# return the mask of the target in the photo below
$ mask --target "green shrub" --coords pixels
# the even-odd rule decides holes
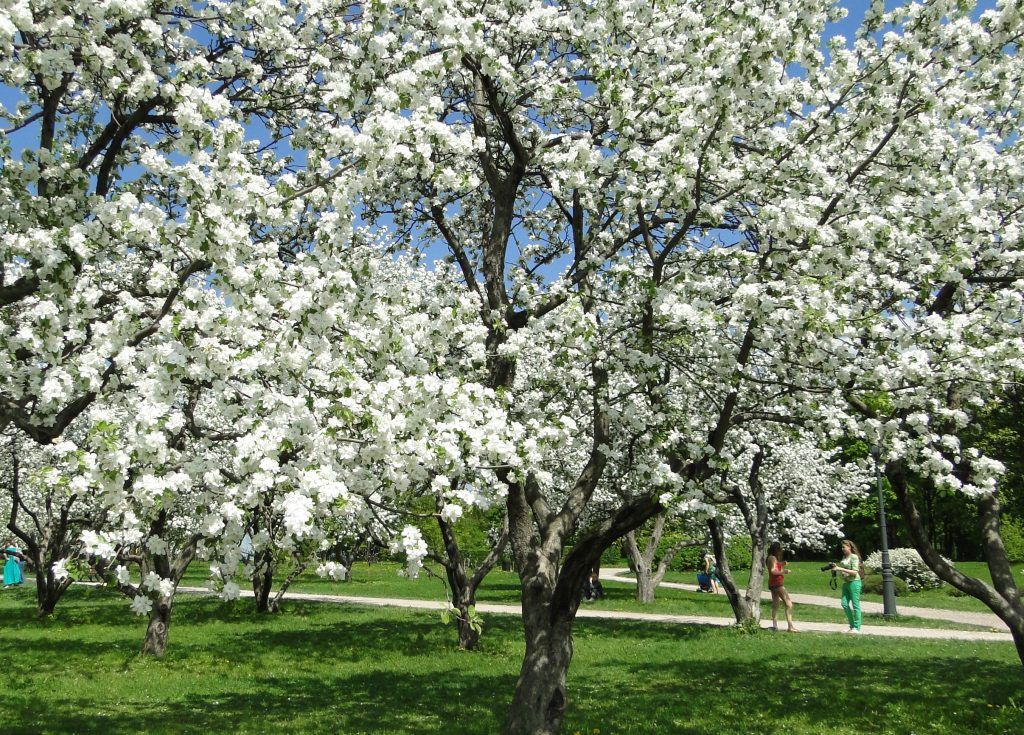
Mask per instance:
[[[703,558],[706,551],[704,547],[698,546],[683,548],[674,558],[669,567],[672,571],[683,572],[687,572],[703,570]]]
[[[867,593],[881,595],[883,594],[883,580],[881,574],[868,574],[862,582],[862,592]],[[896,597],[906,597],[909,591],[907,583],[902,579],[898,577],[893,577],[894,590]]]
[[[622,542],[615,542],[602,553],[599,564],[603,567],[620,567],[627,566],[626,556]]]
[[[751,566],[751,554],[752,544],[751,539],[747,536],[735,536],[730,539],[726,549],[727,558],[731,570],[749,569]]]
[[[730,570],[736,570],[749,569],[751,565],[751,542],[748,536],[735,536],[730,539],[726,549],[726,553]],[[710,551],[701,545],[682,549],[677,555],[670,566],[671,571],[683,572],[704,571],[704,555]]]
[[[1011,562],[1024,562],[1024,522],[1018,519],[1012,519],[1004,516],[1001,520],[1000,528],[1002,537],[1008,560]]]

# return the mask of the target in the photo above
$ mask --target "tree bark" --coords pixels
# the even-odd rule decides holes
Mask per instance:
[[[149,616],[149,621],[143,645],[141,651],[141,655],[151,655],[161,659],[165,654],[167,646],[172,602],[174,597],[163,597],[154,604]]]
[[[924,524],[907,485],[906,469],[902,460],[886,463],[885,473],[900,503],[912,542],[926,564],[940,579],[986,604],[1009,628],[1020,660],[1024,666],[1024,604],[1016,586],[1000,532],[1000,503],[995,493],[984,494],[978,501],[979,522],[987,563],[994,586],[964,574],[943,559],[930,542]]]
[[[173,559],[166,554],[145,554],[142,559],[141,572],[144,580],[149,570],[155,571],[162,579],[169,579],[173,581],[173,588],[169,595],[161,595],[154,601],[145,638],[140,654],[161,658],[166,650],[173,601],[177,586],[195,556],[201,535],[196,534],[186,541]],[[166,511],[161,510],[151,528],[151,535],[160,536],[164,529],[167,521]],[[122,592],[131,597],[145,593],[140,589],[130,585],[118,585]]]
[[[637,584],[635,597],[639,603],[646,604],[652,604],[655,600],[655,595],[657,584],[650,568],[641,566],[635,570]]]
[[[708,524],[719,570],[719,576],[738,624],[748,621],[760,622],[761,612],[761,595],[763,587],[764,567],[767,544],[768,511],[763,487],[760,482],[759,473],[765,457],[765,449],[759,448],[752,461],[747,483],[749,490],[749,498],[737,488],[731,494],[746,524],[751,542],[751,566],[748,584],[742,595],[731,574],[725,550],[724,534],[716,519],[710,519]]]
[[[432,557],[444,567],[452,596],[451,603],[457,614],[458,644],[462,650],[474,650],[480,640],[480,631],[473,626],[470,609],[476,606],[476,593],[483,580],[499,561],[508,541],[508,519],[506,514],[501,532],[494,546],[476,569],[470,570],[467,566],[467,561],[460,548],[454,526],[440,515],[440,511],[443,506],[443,499],[437,498],[438,514],[436,518],[445,548],[445,555]]]
[[[566,679],[573,652],[572,628],[574,616],[580,600],[579,583],[575,594],[567,599],[553,594],[550,582],[553,578],[554,566],[551,558],[547,558],[523,576],[523,622],[526,645],[526,650],[503,735],[556,735],[560,730],[567,702]]]
[[[33,563],[36,567],[37,617],[42,618],[49,617],[54,611],[56,605],[73,580],[69,577],[59,581],[52,572],[52,565],[44,567],[45,562],[40,558],[34,558]]]
[[[763,581],[763,541],[759,544],[755,541],[752,551],[752,562],[750,579],[746,589],[741,593],[732,575],[728,560],[723,530],[717,519],[711,517],[707,523],[711,536],[713,549],[715,556],[719,579],[730,603],[737,623],[741,624],[747,621],[759,622],[760,618],[760,597]]]
[[[271,604],[271,593],[275,568],[272,550],[268,548],[257,553],[253,572],[252,585],[254,594],[255,608],[258,613],[267,613],[275,611]]]
[[[701,545],[704,541],[696,540],[684,540],[668,548],[655,567],[654,558],[664,536],[668,515],[662,513],[655,518],[650,537],[643,551],[639,547],[634,530],[625,535],[624,545],[629,566],[637,581],[635,597],[641,604],[650,604],[654,602],[657,588],[662,583],[670,565],[677,554],[684,548]]]
[[[467,650],[475,650],[481,636],[479,630],[473,627],[470,617],[470,608],[475,607],[475,589],[465,588],[457,598],[453,600],[453,605],[457,611],[458,644],[460,649]]]
[[[628,564],[636,579],[635,599],[642,604],[650,604],[654,602],[656,584],[654,584],[651,561],[647,559],[644,553],[640,550],[635,531],[632,531],[625,536],[625,547]]]
[[[615,514],[578,538],[573,550],[559,565],[563,544],[555,538],[542,544],[534,534],[528,509],[527,493],[523,487],[512,483],[508,500],[510,536],[520,576],[526,652],[503,735],[552,735],[559,731],[566,706],[566,677],[573,653],[572,627],[580,602],[583,581],[608,546],[665,509],[654,493],[635,498]]]

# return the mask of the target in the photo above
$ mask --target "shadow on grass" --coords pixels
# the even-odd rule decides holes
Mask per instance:
[[[135,701],[128,707],[113,712],[88,699],[66,700],[42,713],[38,703],[18,700],[5,704],[6,714],[20,724],[4,729],[5,734],[46,732],[109,735],[113,733],[305,733],[479,733],[496,733],[504,716],[504,699],[491,696],[496,692],[510,692],[515,677],[454,672],[445,676],[382,672],[342,676],[307,676],[297,672],[278,675],[255,691],[193,692],[173,701],[161,702],[158,690],[149,701]],[[459,722],[474,723],[472,729],[461,729]]]
[[[521,621],[513,616],[487,616],[481,652],[456,652],[454,627],[442,627],[436,614],[292,602],[280,616],[256,615],[249,605],[224,606],[219,600],[187,598],[176,609],[168,658],[159,662],[124,655],[140,643],[144,625],[117,600],[86,595],[69,600],[70,619],[89,618],[94,627],[54,620],[52,637],[4,609],[0,621],[10,621],[18,638],[8,673],[18,684],[7,689],[0,715],[2,733],[297,733],[487,735],[498,731],[511,697],[522,655]],[[986,654],[995,648],[965,646],[952,653],[940,643],[907,645],[865,638],[847,641],[837,636],[740,635],[736,630],[587,619],[575,625],[576,657],[570,673],[566,735],[598,729],[602,735],[716,735],[720,733],[934,733],[956,731],[990,735],[1018,733],[1022,711],[1004,705],[1017,697],[1024,680],[1019,663]],[[106,616],[134,629],[107,626]],[[51,694],[63,677],[67,680],[59,695]],[[89,634],[111,638],[109,642],[90,640]]]
[[[41,704],[37,685],[9,691],[0,714],[0,730],[9,733],[73,733],[110,735],[114,733],[402,733],[495,733],[500,727],[519,667],[502,647],[517,633],[514,619],[502,620],[488,630],[498,643],[475,655],[456,651],[454,629],[442,627],[436,620],[374,619],[371,610],[340,611],[341,616],[353,612],[352,620],[317,618],[305,621],[285,615],[276,616],[267,627],[253,629],[250,619],[228,626],[225,636],[201,636],[184,631],[162,662],[132,657],[125,661],[99,656],[91,665],[106,695],[103,702],[74,694]],[[78,660],[94,654],[87,641],[65,640],[51,648],[39,641],[31,641],[31,650],[20,651],[25,658],[57,656],[61,645],[70,648]],[[39,672],[15,671],[19,682]],[[76,672],[83,663],[71,663]]]
[[[697,627],[635,626],[589,620],[576,628],[592,628],[589,636],[618,636],[627,655],[631,642],[641,650],[621,661],[589,660],[570,674],[570,691],[576,697],[567,717],[565,732],[700,735],[785,732],[816,733],[956,733],[1018,735],[1024,718],[1024,670],[1015,658],[1002,663],[973,655],[932,657],[936,648],[860,639],[849,646],[831,636],[748,636],[737,631]],[[645,652],[674,639],[679,655],[670,661]],[[587,645],[578,634],[577,653]],[[744,651],[744,641],[750,641],[750,650]]]

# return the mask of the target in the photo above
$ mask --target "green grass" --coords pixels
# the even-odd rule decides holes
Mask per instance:
[[[344,583],[322,579],[311,573],[303,574],[288,590],[294,592],[371,597],[389,597],[440,601],[445,599],[445,585],[438,577],[425,573],[415,580],[398,576],[399,564],[384,562],[371,565],[360,563],[353,566],[353,581]],[[654,604],[640,604],[635,600],[633,584],[604,582],[606,598],[589,606],[598,609],[621,611],[695,616],[732,617],[732,610],[725,595],[714,596],[682,590],[663,588],[658,590]],[[495,570],[486,579],[478,595],[478,602],[517,605],[520,600],[519,577],[514,573]],[[864,625],[891,625],[903,627],[924,627],[961,630],[988,630],[984,627],[948,621],[930,620],[909,616],[886,620],[880,615],[864,615]],[[795,603],[794,616],[797,621],[845,623],[845,617],[839,605],[839,593],[832,593],[835,598],[833,606],[827,607]],[[183,584],[203,586],[206,579],[205,567],[195,564],[190,569]],[[762,614],[766,619],[771,613],[767,604],[762,607]],[[826,583],[824,592],[831,592]]]
[[[516,617],[490,616],[479,652],[467,653],[455,649],[453,628],[440,625],[436,614],[292,602],[277,616],[255,616],[244,602],[225,605],[211,598],[181,597],[175,607],[168,655],[162,662],[136,657],[145,622],[131,615],[121,597],[107,590],[74,588],[49,622],[33,619],[31,589],[0,592],[0,654],[8,684],[0,711],[0,733],[13,734],[222,733],[343,733],[347,735],[491,735],[499,730],[518,672],[523,649]],[[1024,672],[1011,644],[849,638],[836,635],[745,635],[730,629],[580,619],[576,626],[565,734],[714,735],[718,733],[820,735],[859,733],[936,735],[956,730],[984,735],[1017,734],[1024,714]]]

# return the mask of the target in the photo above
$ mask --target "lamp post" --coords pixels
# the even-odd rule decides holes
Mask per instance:
[[[895,599],[895,592],[892,569],[889,554],[885,509],[880,462],[881,462],[881,452],[880,447],[874,446],[871,451],[875,464],[876,481],[878,498],[881,539],[881,548],[882,564],[881,573],[883,584],[883,616],[890,617],[897,615]]]

